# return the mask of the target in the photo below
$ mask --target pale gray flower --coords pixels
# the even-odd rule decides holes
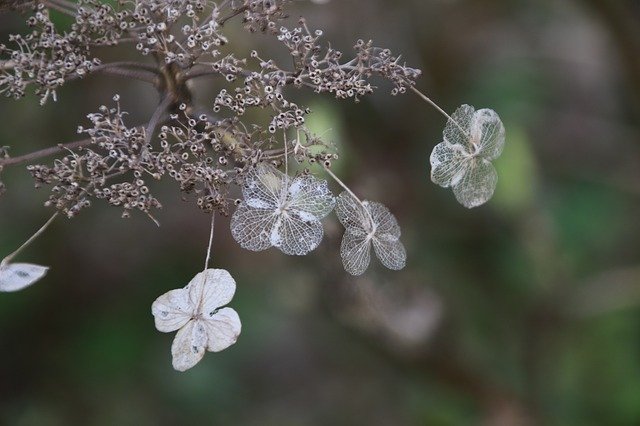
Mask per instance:
[[[475,111],[473,107],[468,105],[462,105],[452,115],[443,132],[444,141],[435,146],[430,156],[431,170],[431,178],[433,182],[443,187],[452,187],[457,200],[464,206],[468,208],[476,207],[483,204],[491,198],[494,192],[498,177],[491,161],[499,157],[503,149],[505,140],[505,129],[497,113],[490,109],[482,109]]]
[[[401,231],[396,219],[385,206],[377,202],[363,201],[362,204],[351,195],[345,191],[338,197],[336,205],[336,213],[345,230],[341,246],[341,256],[345,270],[352,275],[360,275],[369,267],[371,246],[372,244],[377,257],[385,267],[394,270],[403,269],[406,263],[406,251],[400,240]]]
[[[221,269],[208,269],[197,274],[184,288],[172,290],[157,298],[151,307],[157,329],[162,332],[172,332],[178,330],[171,348],[174,370],[185,371],[196,365],[203,357],[206,351],[217,352],[224,350],[235,343],[241,331],[241,324],[238,314],[234,309],[228,307],[220,308],[230,302],[235,292],[236,286],[235,281],[228,271]]]
[[[304,255],[315,249],[323,238],[323,229],[320,220],[330,213],[335,204],[335,199],[328,188],[327,182],[319,180],[310,175],[299,175],[293,179],[271,166],[261,163],[249,172],[244,180],[243,191],[244,201],[240,204],[231,219],[231,229],[233,237],[243,248],[258,252],[273,247],[279,248],[283,253],[291,255]]]

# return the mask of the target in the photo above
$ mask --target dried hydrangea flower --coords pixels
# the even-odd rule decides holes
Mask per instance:
[[[323,228],[320,220],[331,212],[335,204],[335,199],[329,190],[326,181],[317,179],[310,175],[300,175],[292,179],[272,166],[261,163],[249,172],[244,180],[243,191],[244,201],[239,205],[231,220],[231,229],[233,237],[243,248],[258,252],[275,246],[287,255],[304,255],[315,249],[323,238]]]
[[[241,323],[237,312],[233,309],[228,307],[220,308],[230,302],[234,295],[236,287],[235,281],[228,271],[221,269],[207,269],[195,276],[186,287],[169,291],[156,299],[152,306],[152,311],[157,329],[162,332],[171,332],[179,330],[172,344],[173,367],[178,371],[185,371],[193,367],[203,358],[205,351],[218,352],[223,350],[235,343],[241,331]]]
[[[338,197],[336,205],[336,213],[345,230],[341,245],[341,256],[345,270],[352,275],[360,275],[368,268],[370,261],[370,252],[372,243],[377,257],[385,267],[394,270],[403,269],[406,263],[406,251],[400,240],[401,231],[396,219],[383,204],[375,202],[365,201],[361,202],[345,191]]]
[[[482,109],[475,111],[473,107],[468,105],[462,105],[452,115],[447,123],[443,132],[444,141],[435,146],[430,156],[431,170],[431,178],[433,182],[443,187],[452,187],[457,200],[465,207],[472,208],[483,204],[492,197],[497,183],[497,174],[491,162],[499,156],[503,150],[505,139],[505,129],[497,113],[490,109]]]
[[[49,268],[48,267],[35,264],[23,263],[7,263],[5,264],[0,264],[0,292],[13,292],[18,291],[30,286],[45,276]]]

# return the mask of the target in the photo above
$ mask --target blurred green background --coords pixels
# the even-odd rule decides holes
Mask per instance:
[[[463,103],[497,110],[507,129],[506,149],[496,164],[500,178],[495,196],[487,205],[470,211],[458,205],[452,193],[430,183],[428,159],[432,147],[440,141],[445,119],[414,95],[389,97],[390,86],[380,81],[380,90],[357,105],[306,92],[295,95],[315,111],[308,124],[341,147],[341,157],[334,169],[361,197],[385,203],[398,217],[409,256],[406,270],[386,271],[377,263],[360,279],[342,273],[339,255],[341,230],[334,216],[325,221],[326,237],[320,248],[305,258],[288,258],[276,250],[259,253],[245,252],[231,239],[227,219],[218,219],[212,264],[230,270],[239,284],[232,306],[240,313],[244,329],[236,345],[219,354],[208,354],[198,366],[181,375],[170,368],[171,335],[156,332],[149,306],[158,295],[185,284],[202,266],[210,219],[190,203],[183,202],[171,182],[158,188],[164,208],[158,215],[160,229],[140,214],[123,221],[118,210],[98,203],[74,220],[60,220],[19,259],[53,266],[46,279],[24,292],[0,295],[0,425],[180,425],[185,424],[284,425],[640,425],[640,4],[635,0],[520,1],[516,0],[330,0],[325,6],[301,1],[294,3],[291,16],[305,14],[312,28],[322,28],[332,45],[348,53],[356,38],[373,39],[425,72],[417,86],[450,112]],[[76,138],[75,126],[88,124],[84,116],[119,93],[133,125],[150,117],[158,101],[152,88],[117,77],[97,76],[69,84],[59,92],[59,102],[40,107],[34,95],[19,101],[0,100],[0,145],[10,145],[12,156]],[[51,215],[42,205],[49,190],[36,190],[23,167],[9,167],[1,175],[9,190],[0,200],[0,250],[8,254]],[[281,54],[277,43],[267,37],[231,30],[239,52],[259,44],[261,53]],[[6,42],[10,33],[25,32],[20,15],[0,15],[0,40]],[[197,97],[208,107],[218,82],[214,79],[198,82]],[[104,60],[120,57],[104,50]]]

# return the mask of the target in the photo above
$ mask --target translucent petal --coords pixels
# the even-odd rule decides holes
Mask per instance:
[[[24,263],[10,263],[3,266],[0,270],[0,292],[13,292],[21,290],[33,284],[42,278],[47,272],[49,267],[34,264]]]
[[[264,163],[259,163],[256,167],[248,172],[243,183],[243,196],[246,203],[252,206],[275,210],[279,206],[281,206],[284,200],[289,182],[289,178],[284,174],[272,166]]]
[[[494,167],[488,160],[478,159],[474,159],[470,165],[469,169],[462,179],[453,189],[456,199],[464,206],[468,208],[478,207],[488,201],[494,193],[498,177]]]
[[[355,229],[360,229],[362,233],[367,234],[370,228],[368,216],[364,209],[352,195],[345,191],[337,197],[335,209],[336,215],[346,230]]]
[[[440,143],[435,146],[430,156],[431,170],[431,178],[433,182],[442,187],[449,187],[457,180],[459,180],[466,171],[469,157],[462,148],[462,145],[452,145],[445,141]]]
[[[366,206],[370,213],[376,226],[376,235],[387,235],[396,239],[398,239],[401,234],[401,230],[395,217],[388,209],[387,207],[380,203],[376,202],[370,202],[366,201]]]
[[[173,359],[172,363],[175,370],[183,372],[195,366],[203,357],[205,353],[207,345],[207,328],[204,320],[192,320],[179,330],[174,339],[171,350]]]
[[[222,351],[235,343],[241,331],[241,324],[239,316],[235,310],[229,307],[218,310],[217,312],[210,314],[204,322],[207,328],[208,341],[207,348],[209,351],[216,352]]]
[[[361,233],[355,233],[348,229],[347,229],[343,237],[341,245],[341,257],[345,271],[352,275],[361,275],[368,268],[370,261],[370,253],[371,239]]]
[[[469,133],[475,110],[472,106],[466,105],[462,105],[451,115],[451,119],[447,121],[443,133],[444,141],[452,145],[456,145],[457,144],[465,148],[467,152],[473,152],[473,148],[469,139]]]
[[[247,206],[245,203],[241,203],[233,214],[230,224],[233,237],[243,248],[254,251],[259,251],[267,249],[273,245],[270,240],[273,228],[278,218],[275,214],[275,210],[258,209]]]
[[[492,160],[500,156],[504,147],[505,139],[505,129],[497,113],[490,109],[481,109],[475,112],[471,132],[472,134],[479,133],[479,155],[488,160]]]
[[[152,313],[154,317],[155,325],[158,330],[162,332],[172,332],[177,330],[184,326],[192,317],[195,312],[195,307],[191,302],[189,296],[189,291],[186,289],[176,289],[168,292],[157,298],[152,305]]]
[[[383,238],[375,237],[373,239],[373,244],[376,255],[383,265],[388,268],[394,270],[399,270],[404,268],[406,264],[406,251],[402,243],[398,239],[387,234]]]
[[[333,209],[335,205],[335,198],[328,188],[328,183],[324,180],[319,180],[310,175],[301,175],[294,179],[288,190],[288,194],[290,201],[288,202],[289,208],[312,214],[316,219],[320,220],[329,214]]]
[[[191,302],[195,305],[196,313],[206,315],[227,304],[232,300],[236,289],[236,285],[235,281],[228,271],[221,269],[209,269],[199,273],[193,278],[187,286]]]
[[[306,221],[294,213],[296,212],[289,212],[287,216],[283,216],[278,231],[279,238],[277,247],[284,253],[290,255],[304,255],[315,249],[319,244],[323,237],[323,228],[321,223],[317,220]]]

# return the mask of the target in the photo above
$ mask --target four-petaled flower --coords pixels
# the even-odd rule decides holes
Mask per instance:
[[[497,174],[491,162],[501,154],[505,141],[505,129],[497,113],[490,109],[482,109],[475,111],[473,107],[468,105],[462,105],[452,115],[443,132],[444,141],[435,146],[430,156],[431,170],[431,178],[433,182],[443,187],[452,187],[457,200],[464,206],[468,208],[476,207],[483,204],[492,197],[497,183]]]
[[[341,256],[345,270],[352,275],[361,275],[367,268],[370,262],[370,251],[372,243],[377,256],[383,265],[392,270],[399,270],[405,267],[406,261],[406,251],[400,240],[401,231],[396,219],[385,206],[377,202],[363,201],[362,204],[351,195],[345,191],[338,197],[336,205],[336,213],[345,230],[341,245]]]
[[[230,307],[220,308],[230,302],[235,292],[236,286],[235,281],[227,270],[219,269],[207,269],[195,276],[186,287],[169,291],[155,300],[152,306],[152,311],[157,329],[162,332],[171,332],[179,330],[174,339],[171,350],[173,359],[173,368],[179,371],[185,371],[193,367],[203,358],[205,351],[218,352],[223,350],[235,343],[241,331],[241,323],[237,312]]]
[[[327,182],[318,180],[310,175],[303,174],[292,178],[269,165],[260,163],[246,175],[243,187],[244,200],[238,207],[231,219],[231,229],[233,237],[243,248],[255,251],[265,250],[273,246],[278,248],[284,253],[290,255],[304,255],[315,249],[323,238],[323,228],[320,220],[330,213],[335,204],[335,199],[328,188]]]

